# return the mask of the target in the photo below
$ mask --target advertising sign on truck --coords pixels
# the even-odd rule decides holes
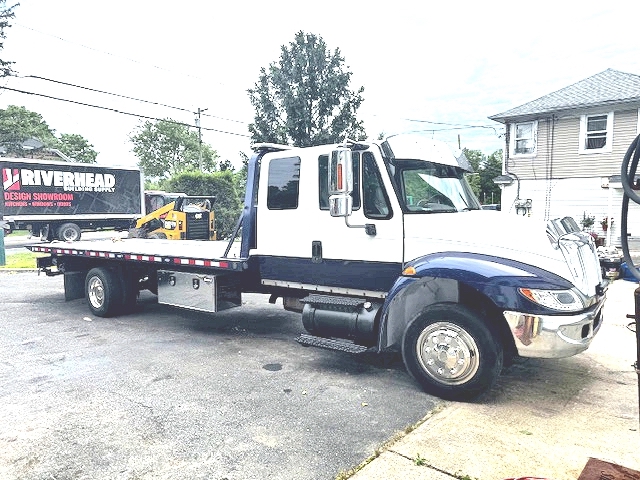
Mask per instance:
[[[45,239],[76,240],[80,238],[81,231],[105,229],[127,230],[134,219],[139,218],[144,211],[142,177],[138,168],[117,168],[91,164],[9,158],[1,158],[0,162],[3,184],[2,215],[10,230],[27,229]]]

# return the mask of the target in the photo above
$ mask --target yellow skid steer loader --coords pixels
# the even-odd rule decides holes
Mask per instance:
[[[179,195],[175,200],[155,210],[141,218],[137,221],[135,227],[129,230],[129,238],[149,238],[179,240],[216,240],[215,217],[212,207],[216,197]]]

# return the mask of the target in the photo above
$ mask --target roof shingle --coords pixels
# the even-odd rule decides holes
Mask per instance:
[[[602,72],[520,106],[489,117],[491,119],[503,123],[508,119],[520,117],[534,116],[540,114],[582,108],[594,107],[627,102],[640,102],[640,76],[611,69]]]

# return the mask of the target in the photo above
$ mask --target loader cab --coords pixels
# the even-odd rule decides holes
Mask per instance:
[[[148,214],[157,210],[170,203],[174,201],[181,196],[186,196],[186,193],[181,193],[167,192],[154,190],[145,191],[145,213]]]

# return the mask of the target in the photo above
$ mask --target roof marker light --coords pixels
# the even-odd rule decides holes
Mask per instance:
[[[415,276],[417,273],[416,268],[412,266],[408,266],[403,270],[402,275],[409,276]]]

